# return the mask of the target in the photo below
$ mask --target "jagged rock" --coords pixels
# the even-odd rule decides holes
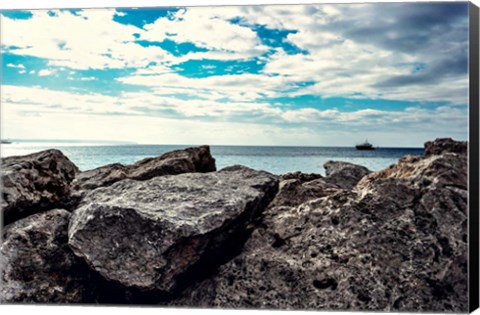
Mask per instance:
[[[354,187],[358,182],[358,181],[371,172],[365,167],[353,164],[348,162],[336,161],[327,161],[324,165],[325,170],[326,174],[326,180],[330,183],[334,184],[345,189],[350,189]]]
[[[78,209],[74,212],[69,229],[69,244],[78,256],[84,258],[91,267],[107,279],[118,282],[127,287],[170,293],[186,286],[197,277],[226,260],[227,256],[240,249],[249,231],[248,225],[265,208],[275,195],[278,189],[278,179],[274,175],[240,166],[236,166],[210,173],[192,173],[159,177],[144,181],[137,181],[126,179],[104,188],[98,188],[87,195]]]
[[[178,150],[166,153],[158,157],[144,159],[131,165],[124,165],[117,163],[104,166],[95,169],[82,172],[78,174],[72,184],[72,192],[69,208],[75,207],[85,194],[96,188],[109,186],[118,181],[128,178],[138,180],[145,180],[160,176],[194,172],[211,172],[216,170],[215,160],[211,155],[209,146],[201,146],[182,150]]]
[[[81,268],[80,260],[75,256],[68,246],[68,225],[70,213],[64,210],[52,210],[46,212],[35,214],[6,226],[3,230],[3,242],[0,248],[1,255],[0,259],[2,268],[2,283],[0,291],[0,302],[5,303],[11,303],[15,302],[28,303],[76,303],[88,301],[83,278],[84,272]]]
[[[198,172],[203,173],[216,171],[215,159],[211,155],[209,146],[201,146],[166,153],[157,158],[148,158],[140,161],[128,167],[129,171],[129,178],[140,180],[146,180],[157,176],[172,175],[190,172]]]
[[[461,154],[467,154],[468,147],[466,141],[456,141],[450,138],[438,138],[433,141],[429,141],[425,143],[425,156],[436,155],[449,152]]]
[[[2,158],[1,165],[2,197],[1,202],[1,206],[3,214],[4,224],[7,224],[31,214],[53,208],[66,196],[70,193],[70,184],[79,169],[60,151],[54,149],[23,156],[17,156]]]
[[[435,155],[424,157],[409,155],[403,157],[395,164],[384,170],[379,171],[366,176],[358,183],[357,188],[361,190],[370,190],[374,187],[378,187],[380,183],[389,182],[395,180],[399,180],[415,188],[414,184],[420,186],[426,186],[433,183],[442,187],[446,186],[459,188],[461,190],[467,190],[467,184],[468,175],[467,154],[445,153],[441,155]]]
[[[465,154],[444,153],[423,158],[408,156],[387,170],[366,175],[352,190],[339,189],[324,197],[309,200],[298,206],[273,206],[264,212],[262,222],[247,241],[241,254],[218,269],[215,275],[190,287],[178,298],[168,304],[173,305],[236,308],[268,308],[295,309],[457,312],[468,312],[467,270],[467,158]]]

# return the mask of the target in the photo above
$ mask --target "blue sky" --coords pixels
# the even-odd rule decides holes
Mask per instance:
[[[422,146],[425,141],[439,137],[468,138],[468,5],[463,3],[378,3],[365,5],[318,5],[168,8],[3,11],[1,40],[2,62],[2,136],[10,138],[132,141],[137,143],[267,145],[352,145],[367,138],[379,146]]]

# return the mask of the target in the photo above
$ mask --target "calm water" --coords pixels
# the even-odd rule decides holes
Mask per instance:
[[[211,146],[211,151],[216,161],[218,169],[235,164],[241,164],[256,169],[261,169],[277,174],[282,174],[295,171],[324,174],[323,164],[329,160],[345,161],[365,166],[372,170],[379,170],[385,168],[394,163],[401,157],[408,154],[423,155],[423,148],[379,148],[374,151],[358,151],[354,148],[338,147],[278,147],[244,146]],[[86,170],[113,163],[130,164],[146,157],[157,156],[169,151],[185,148],[189,145],[114,145],[108,146],[104,145],[56,144],[13,143],[1,146],[1,157],[27,154],[51,148],[59,149],[82,170]]]

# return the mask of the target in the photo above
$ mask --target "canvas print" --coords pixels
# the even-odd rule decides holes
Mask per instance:
[[[26,10],[1,11],[1,204],[2,222],[0,302],[9,304],[138,305],[200,308],[438,312],[465,312],[469,310],[468,214],[469,198],[469,175],[469,12],[474,7],[467,2],[385,3]]]

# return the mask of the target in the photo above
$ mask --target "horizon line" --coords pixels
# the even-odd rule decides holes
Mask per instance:
[[[94,140],[72,139],[3,139],[2,137],[1,141],[7,141],[12,143],[10,144],[19,143],[36,143],[40,144],[44,143],[73,144],[98,144],[124,146],[132,145],[133,146],[183,146],[187,147],[207,145],[211,147],[214,146],[247,147],[286,147],[315,148],[325,147],[344,148],[354,148],[356,144],[348,145],[291,145],[281,144],[277,145],[273,144],[204,144],[206,143],[198,144],[178,144],[156,143],[141,143],[133,141],[109,140]],[[374,149],[424,149],[424,145],[420,146],[401,146],[395,147],[374,145]]]

